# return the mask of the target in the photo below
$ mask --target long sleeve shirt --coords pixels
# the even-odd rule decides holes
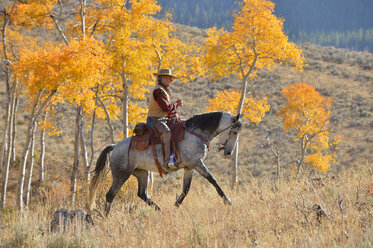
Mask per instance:
[[[176,114],[177,103],[170,103],[167,98],[167,96],[163,90],[161,89],[157,89],[153,91],[153,96],[156,101],[159,105],[163,111],[167,112],[169,117],[172,118],[173,118],[177,115]]]

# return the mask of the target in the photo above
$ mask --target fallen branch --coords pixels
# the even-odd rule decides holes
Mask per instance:
[[[302,200],[303,208],[300,208],[296,202],[294,202],[296,209],[302,213],[308,223],[309,223],[308,217],[311,212],[314,211],[316,214],[316,218],[319,224],[320,222],[321,224],[321,220],[324,216],[324,218],[329,219],[329,217],[325,210],[322,208],[321,204],[314,204],[311,208],[306,206],[305,199],[301,193],[300,194],[301,198],[302,196]]]
[[[311,208],[316,212],[317,220],[320,224],[321,222],[321,218],[324,217],[327,219],[329,219],[329,217],[325,211],[322,207],[321,204],[316,204]]]
[[[305,218],[307,222],[308,224],[309,222],[308,217],[310,213],[310,211],[307,211],[303,209],[299,208],[299,207],[295,201],[294,203],[295,205],[297,210],[298,210],[302,213]]]

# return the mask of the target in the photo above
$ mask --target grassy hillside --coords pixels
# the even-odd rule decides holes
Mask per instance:
[[[0,246],[11,247],[124,247],[248,247],[252,246],[269,247],[307,247],[334,246],[349,247],[354,246],[373,247],[373,198],[371,189],[373,182],[373,96],[373,54],[302,44],[307,64],[301,73],[284,64],[271,71],[263,70],[249,83],[254,94],[267,97],[272,109],[258,126],[246,122],[240,138],[239,183],[235,191],[229,190],[230,159],[225,158],[213,148],[205,162],[234,203],[232,207],[225,206],[213,187],[207,181],[196,175],[189,194],[180,209],[176,210],[173,206],[176,194],[180,194],[182,185],[182,170],[162,180],[157,175],[151,196],[164,210],[158,214],[135,196],[136,185],[132,180],[128,185],[130,196],[116,198],[111,214],[108,219],[102,219],[98,214],[93,216],[96,224],[91,230],[68,230],[67,234],[51,234],[48,229],[53,212],[62,207],[70,208],[68,201],[69,181],[73,159],[74,110],[67,106],[60,106],[55,118],[58,124],[64,131],[61,136],[47,138],[46,170],[47,184],[34,190],[32,207],[22,219],[14,208],[14,196],[18,174],[19,159],[12,165],[9,186],[9,207],[3,210],[0,227]],[[296,181],[290,176],[297,147],[291,134],[284,134],[277,115],[285,99],[281,96],[281,89],[294,82],[305,82],[316,87],[321,94],[334,99],[332,122],[342,133],[344,138],[338,151],[338,163],[325,175],[311,175]],[[185,84],[174,82],[172,99],[184,99],[184,109],[180,113],[186,117],[204,111],[209,99],[221,90],[239,87],[239,81],[230,76],[215,83],[208,79],[199,79]],[[284,177],[281,181],[273,180],[275,159],[266,144],[267,137],[279,141],[282,170]],[[20,103],[17,126],[18,153],[20,152],[28,115],[24,113],[25,98]],[[96,126],[95,149],[99,152],[109,141],[109,133],[103,120]],[[206,34],[204,30],[180,26],[184,38],[193,37],[202,41]],[[86,200],[86,182],[80,184],[77,208],[84,208]],[[329,217],[317,220],[317,212],[311,207],[321,205]],[[102,189],[98,202],[98,209],[102,211],[104,195],[108,189]],[[4,83],[0,82],[1,107],[4,111]],[[339,209],[338,196],[343,200],[344,213]],[[120,131],[120,122],[115,122],[116,136]],[[85,131],[89,130],[89,120],[85,121]],[[39,174],[37,164],[33,175]]]

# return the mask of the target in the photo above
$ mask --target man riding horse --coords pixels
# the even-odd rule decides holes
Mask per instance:
[[[215,187],[216,191],[226,204],[232,203],[202,160],[206,158],[210,143],[214,137],[219,137],[219,142],[225,155],[231,155],[236,145],[238,136],[242,126],[241,115],[235,115],[227,112],[219,111],[214,111],[195,115],[185,120],[184,124],[185,132],[184,131],[185,138],[178,142],[178,151],[179,163],[182,162],[184,173],[182,194],[179,195],[174,206],[180,206],[189,191],[194,171],[196,171]],[[146,147],[141,150],[135,148],[131,146],[134,137],[130,137],[120,141],[119,143],[106,146],[102,151],[97,159],[94,175],[90,184],[90,188],[88,209],[92,212],[95,202],[97,189],[107,173],[106,167],[110,166],[112,177],[112,184],[106,195],[105,212],[108,214],[114,199],[123,185],[132,175],[136,177],[138,182],[138,191],[137,195],[150,206],[154,206],[156,210],[160,210],[160,207],[150,199],[147,192],[150,171],[155,172],[160,169],[154,160],[162,157],[162,150],[160,145]],[[164,165],[167,169],[167,164],[170,157],[170,141],[171,131],[165,123],[168,119],[174,120],[177,118],[176,109],[184,104],[179,100],[174,103],[170,103],[170,96],[168,88],[172,82],[176,77],[172,75],[171,70],[166,69],[162,69],[156,74],[158,83],[152,92],[150,99],[148,117],[148,123],[161,133],[161,138],[165,147]],[[182,168],[176,165],[172,170],[177,170]],[[106,162],[110,158],[110,163]]]
[[[181,106],[183,106],[183,102],[181,100],[177,100],[175,103],[171,103],[170,98],[170,93],[169,86],[177,77],[172,74],[170,69],[160,69],[158,73],[152,74],[157,77],[157,84],[152,91],[149,102],[148,109],[147,120],[147,124],[158,131],[160,135],[164,151],[164,159],[163,164],[164,168],[169,169],[171,150],[171,131],[167,124],[168,119],[173,120],[177,119],[177,114],[176,109]]]

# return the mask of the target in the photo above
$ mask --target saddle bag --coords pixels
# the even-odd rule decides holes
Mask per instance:
[[[133,132],[135,136],[140,136],[144,134],[146,131],[147,133],[147,128],[145,123],[137,123],[134,128]]]
[[[131,146],[136,150],[142,151],[147,149],[149,147],[150,143],[150,133],[148,132],[142,135],[136,135],[132,137]]]

